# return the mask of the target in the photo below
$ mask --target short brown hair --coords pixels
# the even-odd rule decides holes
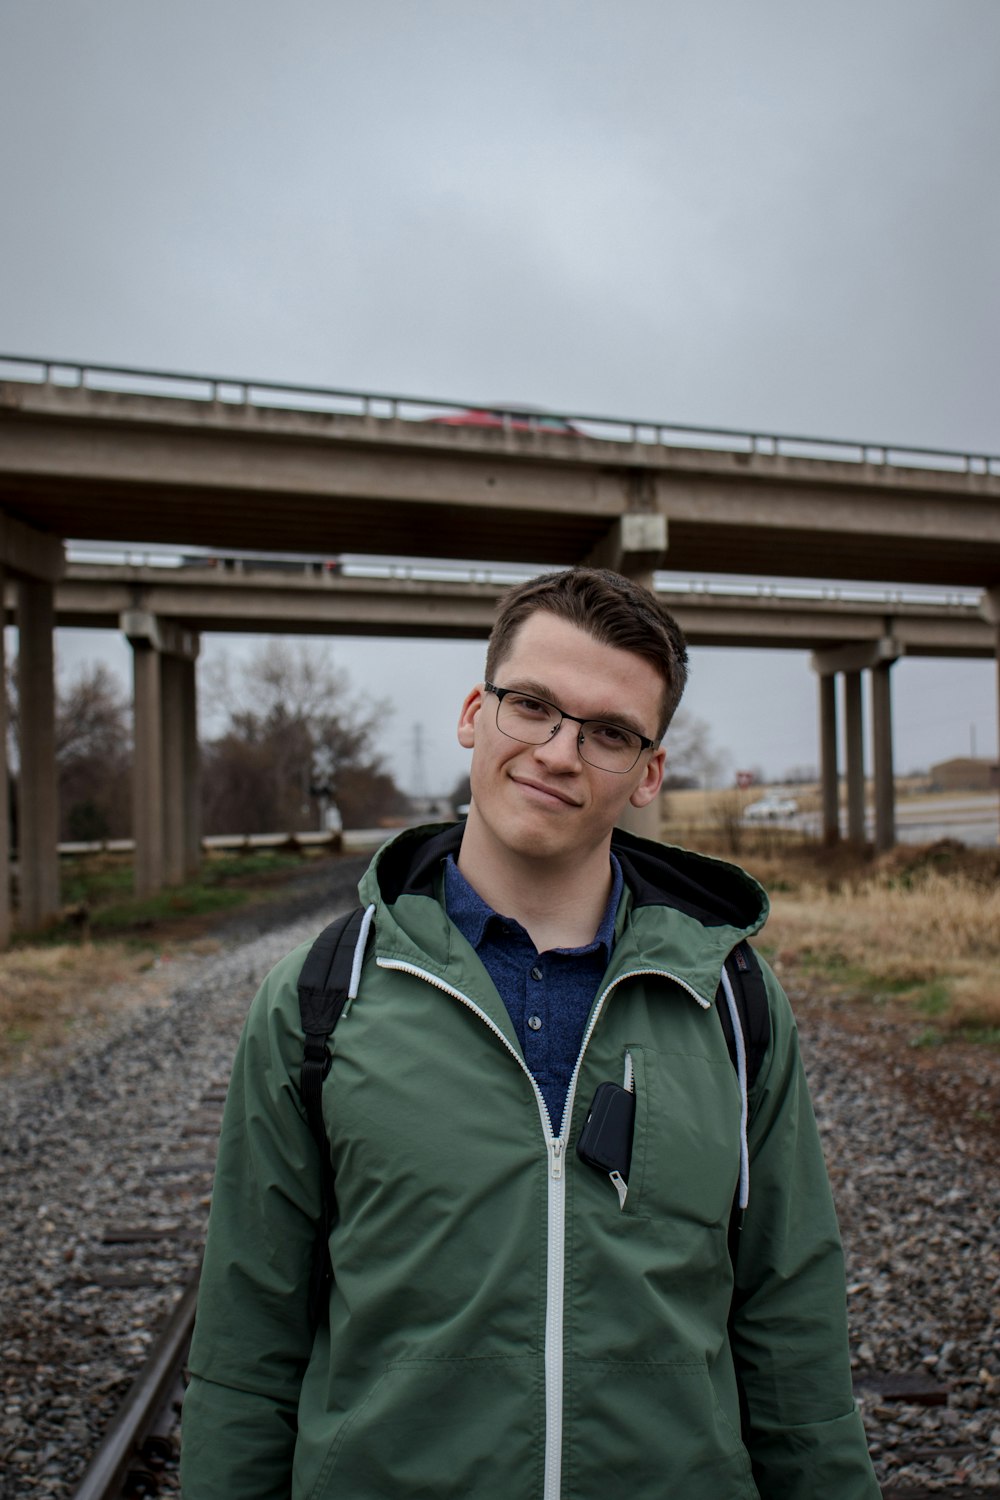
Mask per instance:
[[[501,597],[487,650],[486,679],[494,682],[497,670],[513,649],[515,635],[524,621],[537,611],[545,610],[584,630],[598,642],[638,655],[652,665],[664,682],[659,739],[665,731],[679,703],[687,678],[687,648],[679,626],[648,589],[611,570],[580,567],[544,574],[512,588]]]

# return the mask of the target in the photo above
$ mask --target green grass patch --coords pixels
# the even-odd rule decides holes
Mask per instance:
[[[199,878],[140,899],[133,894],[133,870],[131,860],[112,857],[65,861],[60,869],[63,907],[86,909],[86,918],[79,914],[51,924],[41,932],[15,936],[15,947],[42,946],[78,941],[85,931],[96,940],[120,935],[135,941],[151,941],[153,932],[161,924],[228,911],[245,904],[303,869],[303,857],[295,852],[263,850],[246,853],[218,854],[204,858]]]
[[[926,1027],[911,1039],[909,1045],[913,1048],[926,1048],[939,1046],[946,1040],[946,1036],[940,1029],[933,1027]]]
[[[1000,1049],[1000,1027],[967,1023],[957,1028],[956,1035],[964,1041]],[[990,1118],[988,1112],[984,1118]]]
[[[951,997],[949,987],[944,980],[939,979],[927,983],[913,994],[913,1007],[923,1015],[933,1018],[945,1015],[951,1007]]]
[[[302,869],[305,855],[281,851],[258,851],[238,854],[217,853],[205,858],[201,872],[201,883],[207,885],[219,884],[232,880],[243,880],[253,876],[271,876],[298,872]]]
[[[124,928],[142,928],[183,917],[203,915],[240,906],[249,899],[250,890],[214,885],[190,884],[162,891],[151,897],[127,899],[96,908],[90,921],[93,932],[119,931]]]

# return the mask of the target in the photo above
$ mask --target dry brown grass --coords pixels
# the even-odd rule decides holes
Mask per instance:
[[[968,849],[948,839],[931,846],[902,845],[878,859],[845,843],[827,850],[789,830],[742,825],[741,811],[754,792],[691,792],[670,793],[663,823],[664,839],[741,862],[771,892],[772,914],[759,942],[788,984],[813,993],[829,993],[891,1005],[944,1033],[964,1032],[995,1043],[1000,1041],[1000,850]],[[808,807],[816,789],[800,788],[793,791],[801,807]]]
[[[165,995],[174,981],[171,970],[172,950],[167,948],[157,956],[132,950],[122,943],[82,943],[23,948],[0,954],[0,1074],[32,1066],[65,1044],[72,1045],[75,1036],[102,1027],[115,1016],[139,1004],[155,1002]],[[194,946],[204,951],[217,945],[208,940]]]
[[[902,883],[885,871],[876,871],[866,879],[842,881],[832,889],[827,883],[806,880],[774,895],[772,915],[765,930],[763,946],[774,955],[779,970],[814,983],[828,982],[841,990],[854,988],[867,996],[909,1004],[916,1013],[948,1028],[1000,1028],[1000,887],[962,873],[944,875],[931,868]]]

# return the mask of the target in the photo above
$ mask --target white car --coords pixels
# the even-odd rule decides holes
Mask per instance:
[[[774,793],[765,795],[747,807],[743,815],[743,822],[770,822],[793,817],[798,811],[798,804],[795,799]]]

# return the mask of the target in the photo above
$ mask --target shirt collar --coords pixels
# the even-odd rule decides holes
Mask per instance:
[[[444,859],[444,903],[448,915],[475,949],[483,942],[489,923],[520,925],[493,910],[480,896],[464,877],[451,853]],[[608,901],[600,923],[591,942],[576,949],[561,949],[555,951],[576,953],[602,949],[606,961],[610,960],[615,938],[615,921],[623,887],[622,867],[613,852],[610,856],[612,883]]]

